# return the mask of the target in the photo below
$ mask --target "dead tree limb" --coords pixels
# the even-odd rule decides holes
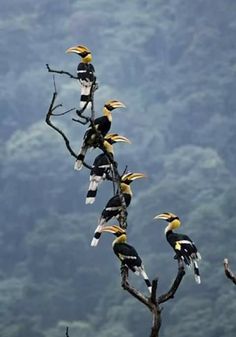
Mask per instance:
[[[65,71],[59,70],[61,71],[57,70],[54,70],[50,68],[49,64],[46,64],[46,65],[48,72],[56,73],[59,74],[63,74],[67,75],[71,78],[79,80],[78,79],[78,77],[71,74],[71,73]]]
[[[235,285],[236,283],[236,276],[231,270],[229,266],[229,262],[227,258],[225,258],[224,261],[224,269],[226,277],[230,279]]]
[[[165,302],[169,300],[169,299],[173,299],[176,292],[185,274],[185,270],[184,268],[183,261],[182,260],[178,260],[178,272],[176,277],[168,292],[167,292],[164,294],[159,296],[158,300],[158,304],[164,303]]]
[[[46,115],[46,120],[45,118],[46,123],[58,133],[61,135],[64,140],[66,147],[69,152],[73,157],[77,158],[77,154],[72,148],[69,140],[63,131],[52,123],[51,118],[53,116],[59,116],[63,114],[57,114],[53,113],[58,107],[62,107],[62,104],[54,105],[57,97],[57,93],[56,89],[55,80],[54,81],[54,91],[49,107],[48,111]],[[93,168],[84,162],[84,166],[85,166],[91,170]],[[69,109],[71,110],[67,110],[66,113],[73,110],[74,109]]]
[[[91,87],[90,94],[90,100],[87,101],[84,107],[80,110],[76,110],[77,115],[80,119],[73,119],[74,121],[84,125],[90,123],[93,130],[96,135],[96,142],[95,147],[99,147],[106,155],[110,163],[112,176],[109,180],[113,180],[113,190],[114,194],[116,189],[121,202],[121,212],[120,216],[118,220],[121,228],[127,228],[127,211],[124,197],[120,187],[121,180],[121,176],[118,171],[118,165],[110,154],[111,153],[107,152],[104,146],[104,138],[95,126],[94,121],[95,116],[94,101],[94,93],[98,87],[96,82],[94,82]],[[73,157],[77,159],[77,154],[72,148],[69,140],[63,131],[53,124],[51,120],[51,116],[60,116],[64,115],[69,112],[75,110],[75,108],[70,109],[62,113],[53,113],[58,107],[62,107],[62,103],[54,106],[56,100],[57,94],[56,86],[55,82],[55,78],[53,76],[54,86],[54,92],[52,98],[46,117],[46,123],[63,137],[66,147],[69,152]],[[87,117],[82,115],[88,104],[91,100],[91,116]],[[47,71],[62,74],[66,74],[73,78],[73,75],[63,71],[52,70],[47,63]],[[93,168],[85,162],[82,164],[87,168],[91,170]],[[115,185],[118,187],[115,189]]]
[[[128,277],[128,268],[124,265],[121,266],[121,284],[122,288],[128,292],[134,297],[146,306],[151,311],[152,315],[152,327],[150,337],[159,337],[159,332],[161,325],[161,312],[162,310],[159,305],[173,298],[185,274],[184,266],[182,261],[178,261],[178,270],[177,275],[174,281],[169,290],[164,294],[157,297],[157,293],[158,279],[154,279],[152,282],[152,291],[150,297],[145,296],[138,290],[129,284]]]
[[[73,157],[77,158],[77,155],[72,148],[71,149],[70,143],[68,139],[62,130],[55,126],[51,121],[51,116],[53,116],[53,111],[60,106],[62,106],[61,104],[54,106],[55,101],[57,96],[57,92],[55,91],[54,91],[50,105],[46,116],[46,123],[63,137],[64,140],[67,148],[70,153]]]

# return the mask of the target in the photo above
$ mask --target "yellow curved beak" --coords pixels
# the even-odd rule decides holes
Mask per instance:
[[[85,46],[81,45],[79,45],[71,47],[66,50],[66,53],[76,53],[80,55],[81,54],[85,52],[90,53],[92,52]]]
[[[104,107],[105,107],[110,110],[118,108],[123,108],[127,107],[120,101],[116,100],[109,100],[105,103]]]
[[[171,218],[175,218],[176,216],[175,214],[168,212],[164,212],[166,213],[162,213],[160,214],[155,216],[153,219],[160,219],[167,220]]]
[[[108,134],[105,136],[105,140],[109,140],[110,139],[114,141],[115,142],[123,142],[131,144],[131,141],[127,138],[123,136],[116,134]]]
[[[112,225],[114,226],[105,226],[102,230],[102,232],[109,232],[113,234],[120,232],[121,233],[126,233],[125,230],[124,230],[120,227],[116,225]]]
[[[133,181],[137,179],[146,178],[147,176],[145,174],[141,173],[128,173],[122,176],[122,181],[123,181],[127,179],[131,181]]]

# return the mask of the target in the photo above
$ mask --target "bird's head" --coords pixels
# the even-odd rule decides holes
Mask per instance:
[[[113,111],[115,109],[119,108],[123,108],[127,107],[120,101],[116,100],[108,100],[104,105],[103,112],[105,116],[110,115],[111,115],[111,111]]]
[[[105,136],[104,139],[103,145],[106,151],[113,154],[113,147],[112,145],[118,142],[123,142],[131,144],[129,143],[131,143],[129,139],[125,137],[114,133],[110,133]]]
[[[122,235],[126,235],[126,231],[117,225],[114,225],[110,226],[104,226],[104,229],[103,227],[102,232],[108,232],[113,234],[118,237]]]
[[[82,60],[82,62],[86,63],[90,63],[92,60],[92,55],[90,50],[85,46],[81,45],[76,45],[78,46],[71,47],[66,50],[66,53],[75,53],[81,56]]]
[[[105,226],[102,231],[103,232],[107,232],[111,233],[117,237],[113,242],[113,245],[119,243],[117,244],[126,243],[127,238],[126,231],[120,227],[116,225],[111,225],[113,226]]]
[[[172,213],[168,212],[165,212],[155,216],[154,219],[161,219],[165,220],[169,223],[168,228],[172,230],[176,229],[181,226],[181,222],[179,218],[179,217]]]
[[[142,173],[134,173],[130,172],[122,175],[120,184],[120,188],[122,192],[123,193],[127,193],[131,195],[132,195],[132,191],[130,185],[134,180],[140,179],[145,177],[147,176]]]

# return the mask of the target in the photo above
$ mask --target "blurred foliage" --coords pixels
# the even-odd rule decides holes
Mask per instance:
[[[44,66],[47,62],[54,68],[75,72],[78,61],[77,55],[65,55],[65,49],[77,43],[88,45],[92,50],[99,83],[95,98],[96,111],[99,116],[105,100],[112,98],[121,99],[128,108],[114,113],[112,130],[131,138],[131,146],[116,145],[116,153],[120,171],[127,165],[130,170],[145,172],[149,178],[133,184],[134,197],[129,208],[128,229],[129,241],[138,249],[150,278],[159,277],[159,293],[166,291],[174,278],[177,266],[170,248],[164,237],[164,224],[152,220],[158,212],[171,211],[179,215],[183,224],[182,231],[194,238],[203,258],[200,266],[202,286],[196,285],[189,270],[174,299],[166,303],[162,316],[161,336],[190,337],[234,337],[236,330],[235,320],[236,308],[234,287],[224,275],[222,262],[226,255],[230,260],[232,268],[236,270],[235,243],[236,173],[235,169],[236,135],[235,96],[236,48],[236,2],[232,0],[179,0],[91,1],[69,0],[65,2],[13,0],[1,5],[1,40],[0,71],[2,78],[0,85],[1,119],[0,131],[0,241],[1,245],[0,264],[0,330],[3,337],[56,337],[65,335],[65,327],[69,326],[70,337],[119,337],[139,337],[148,336],[151,324],[151,317],[145,308],[121,289],[118,262],[111,250],[112,235],[104,234],[95,252],[89,245],[101,210],[113,191],[110,183],[101,187],[95,204],[90,207],[84,204],[89,175],[86,169],[78,173],[73,170],[73,159],[68,153],[60,136],[45,125],[44,120],[53,89],[52,81]],[[63,109],[77,106],[79,99],[79,84],[66,77],[56,76],[59,95],[57,103],[63,103]],[[78,149],[84,129],[71,121],[72,114],[53,120],[68,134],[74,149]],[[132,283],[145,292],[145,284],[134,275],[129,275]],[[95,149],[88,156],[89,162],[98,153]]]

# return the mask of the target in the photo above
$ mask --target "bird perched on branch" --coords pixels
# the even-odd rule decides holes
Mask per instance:
[[[174,250],[176,254],[175,258],[184,261],[186,265],[187,265],[193,268],[195,279],[198,284],[202,283],[201,282],[199,270],[197,262],[201,259],[201,257],[195,245],[191,239],[186,235],[178,233],[173,232],[173,230],[178,229],[181,224],[179,217],[172,213],[166,212],[158,215],[153,218],[156,219],[162,219],[167,221],[169,223],[165,229],[165,234],[167,240]]]
[[[85,108],[86,103],[88,108],[92,107],[91,106],[91,89],[93,84],[95,84],[96,80],[95,71],[94,66],[90,63],[92,60],[92,55],[90,50],[85,46],[81,45],[77,45],[66,50],[66,53],[75,53],[81,56],[81,61],[78,65],[77,70],[77,76],[81,84],[81,88],[80,107],[81,109]]]
[[[117,100],[110,100],[105,103],[103,110],[103,116],[97,118],[93,121],[91,121],[90,125],[86,131],[84,136],[83,139],[84,139],[79,154],[75,163],[74,169],[79,170],[82,168],[83,163],[87,150],[92,147],[96,147],[100,145],[103,140],[100,136],[104,137],[110,129],[112,120],[112,112],[114,109],[121,108],[125,108],[125,105],[121,102]]]
[[[102,149],[104,152],[100,154],[95,158],[90,175],[90,182],[87,194],[86,200],[86,204],[93,204],[95,200],[97,192],[98,185],[105,179],[112,169],[112,162],[114,157],[113,146],[112,144],[119,142],[131,143],[129,139],[123,136],[117,135],[119,134],[107,134],[104,138],[103,147]]]
[[[101,230],[104,232],[109,232],[113,234],[117,237],[113,242],[112,244],[113,250],[114,252],[121,262],[121,264],[126,266],[132,271],[136,274],[142,276],[151,294],[151,284],[149,279],[145,271],[144,266],[141,259],[138,254],[135,248],[127,243],[127,238],[126,231],[120,227],[115,225],[112,226],[106,226]]]
[[[122,216],[122,212],[126,214],[126,209],[129,205],[131,201],[132,197],[132,192],[130,184],[135,180],[146,177],[143,173],[130,173],[132,172],[122,175],[120,183],[120,192],[113,196],[108,202],[103,210],[100,218],[99,223],[95,231],[94,236],[91,242],[91,246],[97,246],[104,226],[108,221],[114,217],[118,218],[118,219]],[[122,195],[124,200],[124,204],[123,206],[122,199]]]

